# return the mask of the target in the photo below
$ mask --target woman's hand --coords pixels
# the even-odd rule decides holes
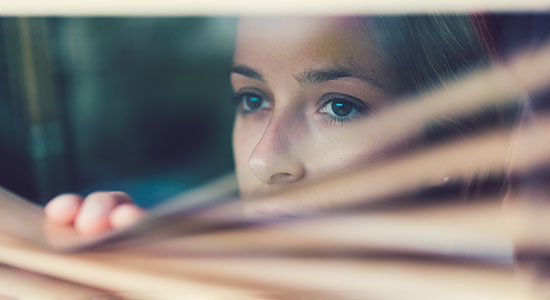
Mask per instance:
[[[84,198],[76,194],[63,194],[56,197],[49,202],[45,208],[45,214],[48,219],[58,224],[69,226],[74,226],[79,233],[88,234],[95,234],[107,231],[111,229],[120,228],[133,224],[145,215],[145,211],[135,205],[128,194],[121,192],[95,192]]]

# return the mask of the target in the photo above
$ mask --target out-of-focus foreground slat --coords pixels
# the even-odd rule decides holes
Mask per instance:
[[[121,15],[204,15],[253,14],[350,14],[371,13],[416,13],[437,10],[441,12],[450,12],[454,13],[462,11],[483,10],[503,11],[514,10],[537,10],[550,8],[547,2],[542,0],[527,0],[520,3],[511,0],[501,1],[476,1],[470,0],[466,1],[442,3],[434,0],[425,0],[412,2],[401,0],[381,1],[365,1],[345,0],[337,3],[329,2],[306,1],[298,3],[294,1],[280,1],[275,4],[249,0],[229,1],[210,0],[198,2],[192,1],[162,0],[153,2],[124,0],[112,1],[77,2],[66,0],[52,0],[35,2],[12,0],[5,0],[0,11],[5,14],[58,15]]]

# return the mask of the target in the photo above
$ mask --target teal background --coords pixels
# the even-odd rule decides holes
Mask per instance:
[[[38,203],[43,203],[58,193],[67,192],[87,193],[94,190],[125,190],[141,205],[147,207],[232,169],[231,133],[234,111],[228,77],[233,48],[236,20],[232,18],[108,18],[0,18],[0,184]]]

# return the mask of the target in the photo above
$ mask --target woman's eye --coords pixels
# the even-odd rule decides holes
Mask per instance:
[[[238,104],[243,113],[248,113],[253,112],[262,109],[266,108],[268,103],[262,96],[252,93],[245,92],[247,93],[237,93],[234,97],[235,102]]]
[[[346,101],[338,100],[332,100],[331,103],[331,109],[334,114],[339,117],[346,117],[352,113],[355,112],[356,109],[353,104]]]
[[[333,122],[344,123],[361,116],[368,112],[369,108],[359,100],[351,99],[347,99],[344,97],[333,97],[333,98],[325,102],[323,106],[319,111],[320,112],[327,115],[331,120]]]

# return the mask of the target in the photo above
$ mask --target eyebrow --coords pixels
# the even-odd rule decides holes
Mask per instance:
[[[308,84],[315,84],[322,83],[341,78],[347,78],[347,77],[360,79],[374,85],[379,88],[384,89],[384,87],[379,80],[378,80],[373,76],[369,76],[368,74],[358,73],[354,72],[347,68],[343,67],[338,67],[334,68],[323,69],[313,70],[309,70],[304,72],[298,76],[296,78],[298,82]]]
[[[349,69],[344,67],[333,67],[333,68],[310,70],[304,72],[296,77],[297,81],[303,84],[318,84],[341,78],[357,78],[367,82],[385,91],[385,87],[374,76],[370,76],[367,74],[358,74],[353,72]],[[249,67],[242,65],[235,65],[230,68],[229,73],[235,73],[264,82],[266,82],[261,73]]]
[[[253,69],[243,65],[235,65],[230,68],[229,73],[235,73],[254,79],[264,82],[265,82],[265,80],[261,74],[257,71]]]

